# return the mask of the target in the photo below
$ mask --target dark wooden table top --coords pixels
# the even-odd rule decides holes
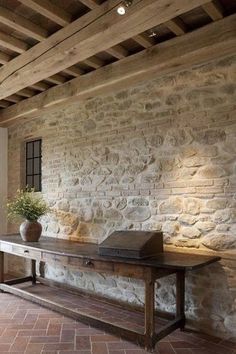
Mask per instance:
[[[221,257],[213,256],[207,256],[173,252],[167,252],[156,254],[155,256],[145,259],[130,259],[118,257],[102,256],[98,255],[98,245],[90,243],[83,243],[50,237],[46,237],[42,236],[39,242],[24,242],[18,234],[1,236],[0,237],[0,243],[8,243],[33,249],[54,254],[73,257],[84,258],[94,260],[111,262],[133,264],[158,268],[174,269],[179,270],[191,270],[198,269],[212,263],[219,261]]]

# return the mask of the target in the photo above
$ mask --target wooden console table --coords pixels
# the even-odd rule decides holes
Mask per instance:
[[[137,343],[151,351],[155,346],[156,342],[173,331],[179,328],[184,328],[185,322],[185,273],[202,267],[220,260],[220,257],[210,257],[190,254],[170,253],[163,253],[144,260],[138,260],[113,257],[103,257],[98,255],[98,246],[94,244],[76,242],[43,237],[36,243],[26,243],[22,241],[19,235],[0,236],[0,290],[14,294],[71,317],[78,320],[110,332]],[[144,329],[143,333],[131,330],[131,329],[118,326],[112,323],[82,312],[61,305],[37,294],[28,292],[19,286],[26,282],[30,282],[36,287],[39,282],[48,283],[41,273],[39,277],[36,274],[36,261],[43,263],[49,263],[55,266],[58,264],[70,267],[76,267],[77,270],[101,273],[139,279],[143,280],[145,288],[144,325]],[[164,327],[156,331],[155,326],[155,283],[156,279],[170,275],[171,274],[176,274],[176,313],[173,319],[168,322]],[[31,276],[4,281],[4,253],[20,256],[31,260]],[[58,283],[53,282],[53,285],[61,287]]]

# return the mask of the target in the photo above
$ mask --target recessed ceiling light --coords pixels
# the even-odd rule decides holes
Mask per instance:
[[[133,1],[134,0],[123,0],[121,4],[117,9],[117,13],[122,16],[126,14],[127,8],[128,8],[132,5]]]
[[[122,16],[123,15],[125,15],[126,11],[126,10],[125,6],[122,5],[117,8],[117,13]]]

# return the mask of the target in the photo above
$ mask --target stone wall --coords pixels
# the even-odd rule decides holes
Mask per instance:
[[[221,254],[227,252],[222,262],[188,275],[186,305],[188,324],[205,331],[230,337],[236,335],[236,170],[236,91],[235,78],[236,57],[232,57],[151,81],[121,92],[80,102],[51,113],[44,113],[38,119],[11,127],[9,131],[9,190],[12,195],[21,184],[21,145],[24,140],[37,137],[43,137],[43,193],[54,212],[43,219],[44,235],[84,241],[99,242],[115,229],[163,230],[166,245],[190,252],[203,252],[207,250]],[[141,283],[123,279],[65,269],[47,268],[47,276],[84,288],[104,294],[139,304],[143,302],[143,287]],[[174,278],[170,279],[157,283],[157,307],[174,311]],[[15,259],[9,264],[13,270],[19,267]]]

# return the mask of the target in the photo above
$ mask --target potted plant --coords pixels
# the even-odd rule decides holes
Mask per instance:
[[[47,213],[49,209],[46,203],[39,195],[35,193],[33,189],[26,188],[26,190],[18,190],[16,195],[12,201],[7,204],[8,216],[11,219],[22,218],[25,220],[20,226],[20,234],[23,240],[27,242],[37,242],[42,234],[42,225],[38,221],[39,218]]]

